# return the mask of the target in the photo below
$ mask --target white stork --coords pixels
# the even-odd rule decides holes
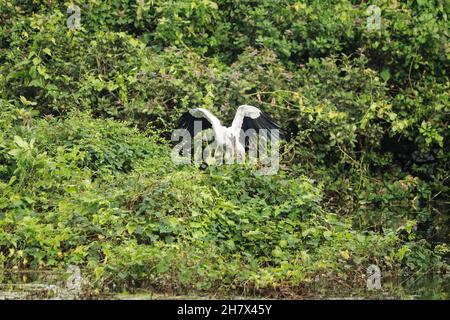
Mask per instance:
[[[245,159],[245,152],[252,140],[257,135],[273,142],[278,142],[280,126],[268,115],[256,107],[248,105],[240,105],[237,110],[234,118],[230,127],[226,127],[222,125],[217,117],[207,110],[202,108],[197,108],[189,110],[182,115],[179,122],[178,128],[187,130],[192,138],[203,130],[212,129],[215,140],[214,142],[215,152],[219,151],[228,161],[236,159],[239,163]]]

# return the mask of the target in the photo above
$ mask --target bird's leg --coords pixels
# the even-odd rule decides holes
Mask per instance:
[[[216,163],[214,164],[219,165],[223,165],[224,161],[224,157],[226,156],[226,149],[225,149],[223,144],[218,144],[215,150],[215,152],[214,156]]]
[[[237,152],[236,151],[236,136],[233,136],[232,139],[232,162],[235,162]]]
[[[237,143],[236,147],[237,159],[237,163],[241,164],[244,163],[245,159],[245,148],[239,143]]]
[[[224,150],[224,160],[225,164],[232,164],[233,162],[233,148],[232,141],[228,140],[223,146]]]

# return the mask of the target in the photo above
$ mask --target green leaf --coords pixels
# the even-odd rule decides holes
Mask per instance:
[[[32,59],[32,61],[34,65],[38,65],[40,64],[42,60],[38,57],[36,57]]]
[[[161,259],[157,265],[156,268],[157,273],[160,274],[164,273],[169,269],[169,265],[167,260],[165,259]]]
[[[34,106],[38,104],[35,102],[30,101],[25,98],[24,96],[20,96],[20,100],[23,104],[27,106],[31,105]]]
[[[22,138],[18,136],[14,136],[14,142],[20,147],[24,149],[28,148],[28,143],[22,139]]]
[[[14,156],[14,157],[18,155],[20,153],[20,149],[12,149],[14,150],[11,150],[7,153],[10,155]]]
[[[49,48],[45,48],[44,47],[43,52],[50,56],[52,56],[51,50]]]
[[[116,90],[119,86],[113,82],[111,80],[109,83],[108,81],[107,87],[108,91],[112,92],[112,91]]]
[[[383,69],[381,73],[380,74],[381,78],[386,82],[389,80],[391,76],[390,73],[388,69]]]
[[[275,257],[279,257],[283,256],[283,252],[278,246],[272,251],[272,255]]]
[[[323,236],[328,240],[330,240],[332,235],[332,232],[328,230],[327,230],[323,232]]]

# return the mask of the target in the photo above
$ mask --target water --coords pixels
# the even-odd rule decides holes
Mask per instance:
[[[22,270],[18,271],[14,270],[0,272],[0,300],[21,300],[44,299],[56,299],[60,300],[67,299],[75,299],[82,296],[82,280],[80,268],[76,266],[69,266],[67,270],[59,271],[48,271]]]
[[[377,290],[369,290],[365,286],[349,284],[338,286],[346,289],[330,289],[329,285],[321,287],[320,283],[316,284],[314,288],[308,289],[301,293],[297,293],[287,296],[280,296],[274,295],[265,297],[260,296],[216,294],[212,295],[194,293],[183,295],[168,295],[141,289],[131,293],[126,292],[95,295],[85,289],[90,286],[83,282],[82,275],[79,268],[73,266],[64,271],[16,271],[0,272],[0,300],[41,299],[108,299],[131,300],[174,299],[264,299],[268,298],[295,299],[417,299],[450,300],[450,275],[435,274],[417,275],[406,277],[391,277],[381,279],[381,288]]]
[[[431,274],[418,277],[406,277],[399,279],[394,279],[386,283],[398,292],[399,296],[408,299],[439,299],[450,300],[450,275]]]
[[[331,290],[328,288],[317,288],[312,292],[306,292],[297,296],[293,295],[289,299],[350,299],[354,300],[365,299],[407,299],[450,300],[450,275],[432,274],[404,277],[393,277],[382,279],[380,290],[369,290],[365,287],[348,285],[350,289],[346,290]],[[125,293],[106,295],[102,298],[109,299],[134,300],[171,299],[268,299],[287,298],[272,296],[268,297],[256,296],[244,296],[240,295],[230,296],[224,296],[220,295],[214,296],[190,294],[179,296],[159,294],[152,292],[148,292],[142,290],[136,293]]]

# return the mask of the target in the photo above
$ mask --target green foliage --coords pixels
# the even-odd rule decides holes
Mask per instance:
[[[94,286],[106,291],[114,285],[150,285],[160,290],[277,290],[285,292],[313,282],[316,276],[348,280],[355,271],[360,275],[373,263],[392,273],[448,270],[449,208],[449,80],[448,3],[440,1],[374,1],[381,10],[381,30],[367,29],[368,2],[339,0],[327,1],[263,0],[259,1],[203,0],[181,1],[73,1],[81,10],[81,28],[67,28],[67,3],[56,1],[0,1],[0,268],[62,268],[71,263],[84,266]],[[257,176],[250,165],[210,167],[203,171],[191,166],[176,167],[171,160],[167,138],[183,111],[199,106],[221,114],[221,120],[230,122],[239,104],[252,104],[275,116],[287,133],[283,144],[282,169],[276,176]]]
[[[62,267],[70,263],[84,265],[95,287],[106,289],[112,285],[150,284],[160,290],[176,287],[180,290],[205,290],[211,288],[229,290],[229,286],[240,290],[247,286],[257,289],[275,289],[308,281],[321,271],[344,275],[347,270],[376,262],[388,272],[403,267],[413,270],[427,270],[431,262],[437,270],[445,267],[439,256],[447,252],[442,245],[432,251],[426,242],[415,242],[411,229],[415,222],[397,230],[387,229],[381,232],[354,231],[350,219],[329,213],[321,207],[323,187],[305,177],[294,178],[283,172],[273,176],[257,175],[251,166],[234,166],[212,167],[202,172],[191,166],[175,167],[171,164],[169,147],[111,120],[94,120],[86,114],[72,114],[66,120],[47,119],[33,120],[27,125],[20,122],[3,136],[8,171],[2,174],[0,205],[2,214],[0,244],[5,267],[38,268]],[[408,239],[401,238],[404,229],[411,235]],[[1,119],[11,119],[8,112]]]

